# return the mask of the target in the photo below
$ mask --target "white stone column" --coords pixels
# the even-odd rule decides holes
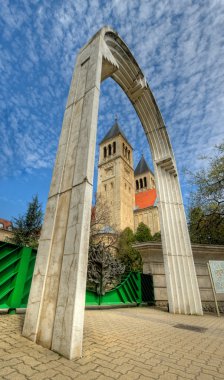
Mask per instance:
[[[102,57],[99,46],[100,42],[100,35],[89,45],[85,46],[79,55],[73,77],[65,113],[55,166],[48,200],[45,218],[40,241],[28,305],[23,331],[23,335],[44,346],[52,349],[69,358],[80,357],[82,350],[83,316],[84,312],[89,235],[92,195],[93,177],[96,137],[99,94],[101,77]]]
[[[158,204],[160,215],[162,234],[163,252],[169,307],[170,312],[182,314],[195,314],[199,315],[203,314],[202,309],[199,289],[197,280],[188,231],[182,199],[176,171],[172,170],[174,161],[170,160],[170,166],[165,167],[160,163],[156,163],[155,173],[157,178],[157,188],[159,200]]]

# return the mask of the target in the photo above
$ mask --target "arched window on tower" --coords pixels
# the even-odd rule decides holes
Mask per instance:
[[[139,183],[137,179],[136,182],[136,190],[139,190]]]
[[[108,148],[104,147],[104,158],[108,157],[107,156],[107,149]]]
[[[110,156],[112,153],[112,148],[110,143],[108,146],[108,155]]]
[[[125,156],[127,159],[127,147],[125,147]]]
[[[144,187],[147,187],[147,180],[145,176],[144,179]]]
[[[123,156],[125,156],[125,144],[123,142]]]
[[[130,161],[130,150],[128,150],[128,161]]]
[[[116,152],[116,142],[113,142],[113,154],[117,153]]]
[[[143,181],[141,177],[140,179],[140,187],[142,190],[143,186]]]

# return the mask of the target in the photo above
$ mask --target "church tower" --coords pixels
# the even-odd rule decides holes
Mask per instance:
[[[136,231],[138,225],[142,222],[147,225],[150,229],[153,235],[160,230],[160,225],[159,220],[158,209],[156,205],[156,201],[157,197],[155,186],[155,178],[153,173],[150,169],[143,155],[142,156],[134,172],[135,190],[135,199],[134,222],[134,230]]]
[[[100,144],[98,171],[98,180],[97,193],[106,204],[110,213],[110,226],[115,228],[120,231],[127,227],[134,229],[134,217],[133,213],[135,198],[134,180],[133,159],[133,150],[123,132],[115,120],[115,123],[103,139]]]
[[[144,155],[143,154],[134,172],[135,182],[135,189],[136,193],[151,189],[155,189],[155,180],[154,175],[150,169],[144,157]]]

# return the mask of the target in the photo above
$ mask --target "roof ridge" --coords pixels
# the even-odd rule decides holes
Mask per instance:
[[[123,131],[116,120],[115,122],[109,130],[101,141],[100,144],[119,135],[120,134],[126,141],[130,146],[130,144],[128,140]]]
[[[147,162],[144,157],[144,154],[142,154],[141,158],[138,163],[134,171],[134,175],[137,176],[147,172],[149,172],[153,175],[154,175],[150,168],[149,167],[148,163]]]

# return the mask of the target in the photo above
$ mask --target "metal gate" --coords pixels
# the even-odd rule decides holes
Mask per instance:
[[[0,311],[4,310],[12,313],[17,309],[21,309],[26,308],[31,284],[34,266],[36,258],[36,250],[29,247],[20,247],[20,246],[5,242],[0,242]]]
[[[37,251],[29,247],[22,247],[6,242],[0,242],[0,313],[3,312],[15,313],[16,309],[25,309],[27,305]],[[97,295],[95,291],[86,290],[86,306],[103,305],[139,305],[141,302],[141,280],[139,272],[130,272],[117,287],[108,292],[102,296]]]
[[[141,279],[142,297],[142,302],[144,302],[150,305],[154,305],[155,304],[154,289],[153,280],[153,276],[150,274],[141,274]]]

